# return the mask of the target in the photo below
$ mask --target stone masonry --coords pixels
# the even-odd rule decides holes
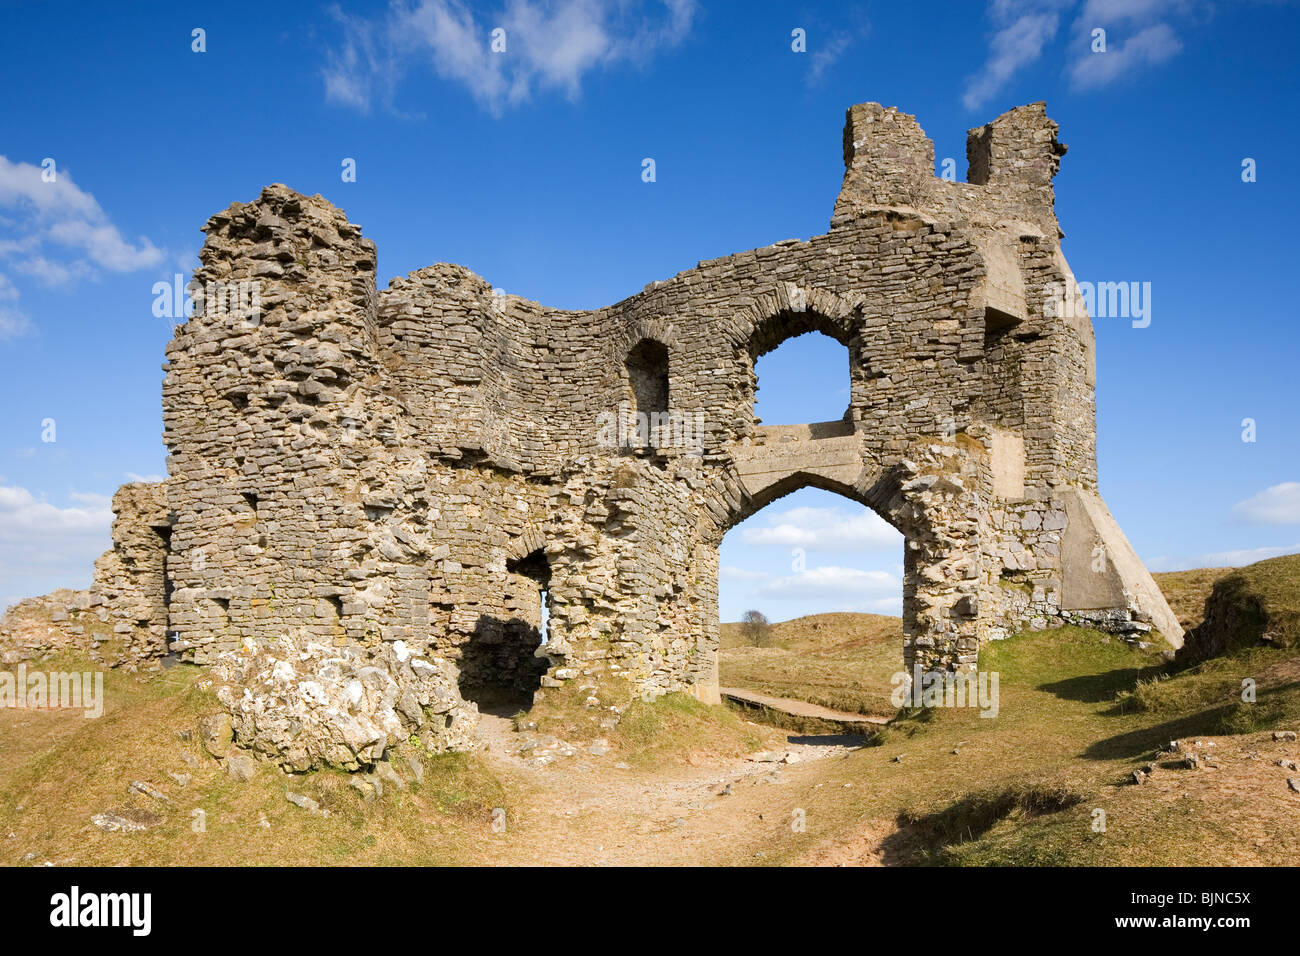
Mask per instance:
[[[195,280],[208,294],[168,346],[162,402],[169,477],[159,484],[127,484],[115,498],[114,548],[98,562],[90,607],[107,607],[127,662],[172,655],[217,666],[238,739],[298,770],[321,763],[366,767],[395,742],[416,738],[431,750],[468,746],[478,707],[522,707],[570,684],[593,706],[616,713],[634,697],[679,690],[717,700],[718,546],[728,528],[803,485],[831,490],[872,508],[905,536],[903,665],[971,670],[983,641],[1069,622],[1181,644],[1181,628],[1097,493],[1093,330],[1086,312],[1059,307],[1077,291],[1061,248],[1051,183],[1065,150],[1041,102],[1014,109],[968,135],[968,182],[935,178],[933,147],[913,117],[869,102],[849,109],[844,134],[845,176],[827,233],[704,262],[608,308],[567,312],[501,293],[461,266],[436,264],[376,288],[376,246],[330,202],[277,185],[210,218]],[[842,342],[850,355],[851,399],[842,421],[765,428],[754,418],[755,360],[788,339],[814,329]],[[257,309],[230,308],[220,289],[256,289]]]

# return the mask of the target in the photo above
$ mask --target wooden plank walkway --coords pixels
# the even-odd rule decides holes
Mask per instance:
[[[886,725],[890,718],[844,712],[824,707],[804,701],[771,696],[749,690],[725,687],[720,687],[719,692],[723,696],[741,703],[765,707],[799,717],[813,718],[850,726],[855,725]]]

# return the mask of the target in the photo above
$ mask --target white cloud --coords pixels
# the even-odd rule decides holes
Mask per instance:
[[[107,532],[111,525],[112,515],[109,498],[103,495],[73,492],[68,496],[82,506],[62,508],[34,496],[26,488],[0,485],[0,541],[9,541],[21,535],[57,535],[66,533]]]
[[[1289,546],[1271,547],[1265,547],[1250,549],[1233,550],[1202,555],[1200,567],[1212,567],[1225,566],[1234,567],[1248,565],[1266,559],[1300,551],[1300,544],[1294,544]]]
[[[0,341],[16,338],[31,332],[32,326],[26,315],[19,311],[5,306],[0,306]]]
[[[770,516],[768,527],[743,527],[740,532],[741,541],[751,545],[792,548],[799,547],[809,550],[842,551],[900,547],[901,534],[872,511],[864,509],[856,513],[847,513],[838,508],[816,507],[798,507]]]
[[[719,570],[719,580],[724,581],[756,581],[766,579],[769,575],[763,572],[745,569],[733,566],[722,566]]]
[[[95,271],[89,263],[83,260],[64,263],[51,260],[42,255],[34,255],[15,262],[14,267],[16,271],[36,279],[46,286],[55,287],[66,285],[80,279],[94,277]]]
[[[990,16],[997,27],[991,39],[988,59],[979,72],[968,79],[962,100],[967,109],[974,109],[982,106],[1001,90],[1013,75],[1039,58],[1046,44],[1054,38],[1058,29],[1060,10],[1068,4],[1062,0],[1036,0],[1032,2],[1016,2],[1012,0],[995,0],[990,5]]]
[[[1271,546],[1248,549],[1241,549],[1203,554],[1192,557],[1175,557],[1161,556],[1150,559],[1146,563],[1149,570],[1160,572],[1216,567],[1240,567],[1278,556],[1296,553],[1300,553],[1300,542],[1287,546]]]
[[[1166,62],[1183,49],[1175,26],[1209,8],[1203,0],[1085,0],[1068,30],[1068,63],[1065,72],[1074,91],[1100,88],[1122,77],[1131,77],[1145,68]],[[962,102],[970,110],[984,105],[1006,86],[1015,74],[1039,60],[1057,35],[1061,16],[1076,6],[1075,0],[991,0],[988,14],[995,27],[990,43],[988,59],[980,71],[968,79]],[[1106,30],[1106,51],[1093,52],[1093,30]]]
[[[329,53],[323,74],[326,100],[366,112],[378,101],[389,107],[402,74],[412,65],[425,65],[444,79],[463,85],[480,105],[495,114],[527,101],[537,91],[558,90],[572,99],[580,95],[583,78],[593,70],[622,62],[643,62],[661,50],[679,44],[689,32],[695,15],[695,0],[671,0],[655,5],[654,15],[639,15],[636,4],[614,0],[510,0],[495,14],[474,10],[459,0],[423,0],[410,6],[394,3],[381,19],[351,18],[335,11],[346,35],[341,47]],[[506,51],[494,53],[490,47],[492,30],[505,30]]]
[[[95,277],[99,271],[126,272],[147,268],[162,261],[164,253],[143,237],[135,244],[125,239],[92,195],[79,187],[67,169],[57,169],[53,181],[44,181],[40,166],[0,157],[0,259],[11,273],[29,276],[48,286],[64,286],[78,279]],[[15,307],[0,306],[0,342],[28,333],[33,326],[27,316]],[[8,274],[0,273],[0,302],[15,302],[20,293]]]
[[[816,36],[811,36],[810,43],[812,49],[806,83],[811,87],[819,83],[825,74],[843,55],[858,37],[867,33],[863,27],[850,30],[841,30],[831,34],[823,40]],[[847,388],[840,391],[847,393]]]
[[[1118,46],[1109,47],[1105,53],[1089,53],[1076,59],[1070,70],[1071,84],[1077,91],[1101,87],[1122,76],[1132,76],[1144,67],[1165,62],[1182,50],[1182,44],[1171,27],[1165,23],[1157,23],[1143,29],[1120,42]]]
[[[18,337],[30,331],[31,325],[26,315],[17,309],[0,304],[0,341]],[[0,273],[0,303],[17,299],[19,294],[17,289],[5,274]]]
[[[755,589],[754,596],[779,599],[793,599],[837,597],[850,598],[861,602],[880,601],[884,595],[901,593],[902,583],[900,579],[884,571],[859,569],[835,566],[809,568],[796,574],[775,579]]]
[[[59,587],[83,587],[89,584],[94,560],[111,545],[112,515],[109,498],[103,495],[75,492],[69,495],[72,505],[61,507],[35,496],[25,488],[0,484],[0,577],[7,589],[21,596],[34,596]]]
[[[1237,517],[1251,524],[1261,525],[1300,524],[1300,482],[1284,482],[1268,488],[1245,500],[1234,505],[1233,512]]]
[[[1080,91],[1102,87],[1122,77],[1131,77],[1146,67],[1166,62],[1182,50],[1183,45],[1170,21],[1184,21],[1205,5],[1199,0],[1087,0],[1071,29],[1072,47],[1076,54],[1067,71],[1073,89]],[[1106,30],[1106,52],[1093,52],[1092,33],[1096,28]]]
[[[125,239],[92,195],[78,187],[68,169],[56,169],[56,179],[50,182],[43,181],[41,167],[0,156],[0,209],[15,216],[4,220],[5,229],[17,234],[6,235],[0,249],[6,256],[21,255],[13,268],[54,281],[62,281],[72,275],[93,274],[96,268],[119,272],[132,271],[152,266],[162,261],[163,253],[143,236],[134,244]],[[36,250],[50,244],[84,257],[67,263],[52,261]]]

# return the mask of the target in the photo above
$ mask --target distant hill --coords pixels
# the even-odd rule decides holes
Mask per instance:
[[[721,624],[719,668],[721,685],[758,690],[769,695],[801,700],[850,713],[890,716],[896,711],[890,706],[891,676],[901,669],[902,622],[900,617],[846,612],[811,615],[771,625],[769,645],[754,648],[744,640],[738,623]]]
[[[851,612],[834,612],[810,615],[772,624],[771,637],[774,646],[795,649],[802,644],[813,642],[820,651],[828,649],[827,641],[833,641],[837,647],[865,643],[873,643],[884,638],[901,635],[901,617]],[[749,645],[741,634],[739,623],[723,622],[721,626],[720,643],[723,648]]]

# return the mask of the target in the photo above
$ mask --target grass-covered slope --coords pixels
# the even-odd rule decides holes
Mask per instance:
[[[1230,571],[1215,580],[1204,606],[1203,620],[1187,633],[1179,659],[1184,662],[1203,661],[1225,653],[1266,644],[1289,648],[1300,644],[1300,555],[1288,555],[1259,562],[1250,566]]]
[[[382,799],[367,803],[342,772],[289,775],[265,763],[257,763],[251,780],[237,780],[203,750],[196,731],[197,718],[221,709],[204,685],[204,671],[191,667],[179,667],[153,675],[106,674],[104,715],[91,719],[69,710],[0,709],[0,865],[238,865],[441,864],[473,861],[484,843],[510,839],[491,830],[491,811],[511,798],[476,755],[427,756],[422,762],[423,782],[390,789]],[[104,813],[145,828],[137,832],[104,832],[91,821]],[[87,669],[87,663],[67,658],[43,663],[42,667],[67,671]],[[303,809],[288,800],[289,793],[311,798],[320,809]],[[137,781],[148,785],[166,800],[132,789]]]
[[[902,668],[902,624],[898,617],[849,613],[827,613],[772,624],[768,645],[756,648],[745,641],[738,624],[724,623],[721,628],[719,667],[720,682],[723,686],[745,688],[778,697],[794,698],[849,713],[892,716],[895,709],[889,703],[892,676]]]
[[[69,712],[0,708],[0,865],[451,863],[637,862],[1090,865],[1294,864],[1300,857],[1300,763],[1300,744],[1284,732],[1300,730],[1300,645],[1294,645],[1297,558],[1268,561],[1209,580],[1183,580],[1188,608],[1198,587],[1211,601],[1205,626],[1248,628],[1206,660],[1165,662],[1156,648],[1139,649],[1102,633],[1074,628],[1019,635],[981,650],[980,671],[998,675],[997,715],[953,707],[903,713],[870,746],[829,759],[776,764],[746,761],[754,749],[781,752],[783,735],[679,695],[633,705],[615,727],[596,722],[609,751],[561,758],[545,767],[479,754],[422,757],[419,772],[372,800],[341,773],[290,775],[258,762],[249,780],[238,780],[206,752],[195,731],[198,718],[217,710],[200,668],[180,667],[152,675],[107,671],[105,714],[96,720]],[[724,627],[723,681],[864,713],[885,710],[902,653],[899,619],[823,614],[775,626],[771,647],[742,647],[734,630]],[[106,813],[145,828],[136,832],[103,832],[91,818]],[[586,723],[591,710],[578,700],[581,720],[540,729],[563,736]],[[88,661],[46,660],[49,670],[96,669]],[[311,798],[313,810],[290,803],[289,793]],[[506,808],[509,827],[495,826],[496,809]],[[790,826],[795,808],[807,827]]]

